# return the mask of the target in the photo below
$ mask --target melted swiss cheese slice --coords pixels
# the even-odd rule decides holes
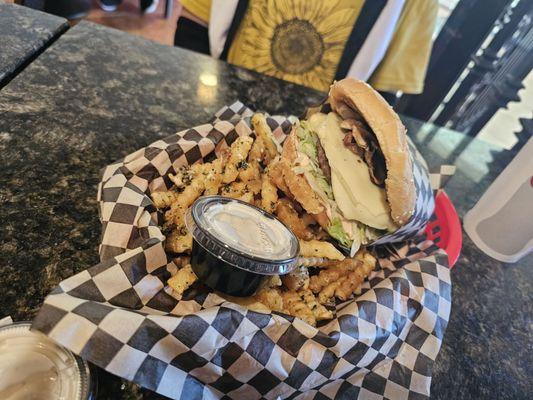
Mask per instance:
[[[358,156],[345,147],[343,142],[344,134],[340,127],[340,117],[332,112],[328,114],[318,113],[313,115],[309,120],[311,129],[316,132],[325,151],[331,169],[333,193],[337,204],[344,217],[351,220],[356,220],[368,226],[380,229],[391,229],[395,226],[390,215],[390,209],[386,199],[386,191],[371,182],[369,170],[365,162]]]

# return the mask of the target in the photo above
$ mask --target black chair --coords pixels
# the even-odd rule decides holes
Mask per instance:
[[[45,0],[44,9],[45,12],[60,16],[65,18],[69,20],[81,19],[87,16],[91,8],[91,0]]]
[[[46,12],[55,15],[63,17],[69,20],[81,19],[87,16],[91,8],[91,0],[24,0],[18,2],[18,3],[30,8]]]
[[[40,10],[63,17],[70,20],[83,18],[88,15],[91,8],[91,0],[25,0],[21,2],[24,6],[35,9]],[[171,17],[173,8],[174,0],[165,0],[165,9],[164,14],[167,19]]]

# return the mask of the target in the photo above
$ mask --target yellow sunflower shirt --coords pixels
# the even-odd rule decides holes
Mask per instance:
[[[326,91],[334,78],[347,41],[365,0],[330,0],[326,1],[308,0],[251,0],[228,53],[227,62],[319,90]],[[375,89],[386,91],[402,91],[406,93],[420,93],[423,89],[423,84],[431,47],[431,41],[438,4],[437,0],[407,0],[397,25],[396,30],[386,54],[369,81]],[[211,0],[181,0],[182,5],[192,13],[208,22],[211,5]]]

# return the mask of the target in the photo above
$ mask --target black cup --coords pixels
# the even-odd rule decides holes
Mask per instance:
[[[236,267],[223,261],[201,246],[197,241],[193,241],[191,260],[191,266],[194,272],[200,280],[212,289],[234,296],[244,297],[253,295],[259,287],[265,276],[247,271]]]
[[[290,230],[272,215],[259,208],[235,199],[227,198],[220,196],[209,196],[200,198],[192,205],[186,217],[186,225],[193,238],[193,244],[191,258],[191,267],[201,281],[213,289],[230,295],[243,297],[253,295],[257,290],[267,275],[282,275],[290,272],[296,265],[299,248],[298,240]],[[268,258],[268,246],[258,247],[254,256],[240,248],[224,241],[222,237],[209,229],[211,222],[205,216],[205,211],[214,206],[224,205],[232,202],[241,204],[253,211],[247,223],[260,225],[267,220],[275,220],[274,226],[281,231],[289,241],[286,246],[289,254],[282,257],[277,256],[273,253],[272,257]]]

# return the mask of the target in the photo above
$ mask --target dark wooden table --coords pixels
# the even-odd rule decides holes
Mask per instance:
[[[81,23],[60,37],[50,48],[0,91],[0,163],[1,230],[0,315],[11,315],[16,320],[27,320],[34,316],[45,296],[63,279],[96,263],[100,230],[95,199],[99,168],[159,138],[207,121],[218,108],[237,99],[254,108],[270,112],[300,114],[309,105],[318,103],[324,94],[248,71],[184,50],[162,46],[133,36],[87,23]],[[533,263],[531,256],[514,265],[505,265],[482,254],[466,236],[462,255],[453,271],[453,304],[450,322],[434,369],[432,395],[436,399],[466,398],[532,399],[531,305],[532,301]],[[486,187],[514,156],[515,152],[492,147],[481,141],[470,139],[461,134],[406,118],[408,132],[431,165],[454,162],[459,169],[446,188],[461,215],[474,204]],[[153,393],[100,371],[99,399],[132,398],[160,398]]]
[[[39,12],[20,6],[12,4],[6,4],[0,0],[0,88],[6,84],[10,79],[28,63],[45,49],[62,33],[68,28],[67,20],[55,16]]]

